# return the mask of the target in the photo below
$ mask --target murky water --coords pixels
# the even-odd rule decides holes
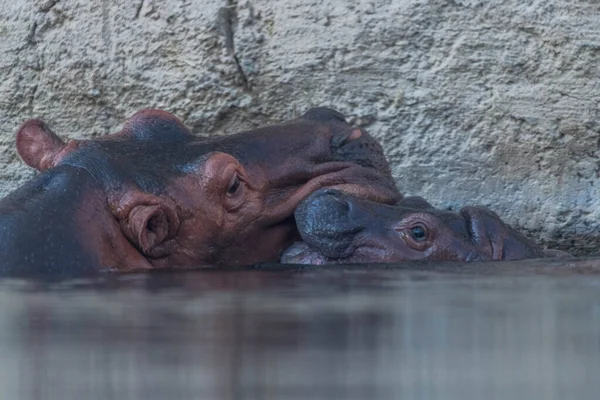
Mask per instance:
[[[597,399],[600,388],[600,259],[568,262],[485,264],[425,264],[399,268],[360,267],[284,270],[274,265],[251,271],[163,273],[109,277],[94,281],[63,282],[46,285],[7,280],[0,284],[0,398],[6,399],[348,399]]]

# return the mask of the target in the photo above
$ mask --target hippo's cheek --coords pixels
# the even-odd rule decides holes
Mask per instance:
[[[436,247],[434,245],[419,249],[414,248],[407,244],[400,234],[390,229],[372,228],[363,230],[354,240],[352,253],[348,258],[348,262],[358,263],[369,262],[381,263],[394,262],[400,262],[426,260],[435,257]]]
[[[377,263],[381,263],[397,261],[397,256],[391,248],[379,245],[366,244],[351,248],[343,257],[329,257],[322,253],[318,250],[309,246],[306,242],[296,242],[285,251],[282,256],[280,262],[287,264],[305,264],[314,265],[337,264]],[[400,257],[402,262],[404,257]]]
[[[178,238],[178,246],[177,251],[169,260],[179,265],[211,266],[215,267],[224,266],[243,266],[265,261],[278,261],[279,257],[283,250],[293,243],[297,236],[294,220],[289,218],[274,224],[266,224],[254,210],[239,209],[236,213],[225,213],[218,219],[211,219],[210,214],[200,213],[182,223]]]
[[[405,252],[398,252],[398,248],[395,244],[390,242],[379,236],[372,236],[368,238],[362,237],[358,239],[351,255],[347,258],[345,262],[352,263],[380,263],[404,261],[412,257]]]

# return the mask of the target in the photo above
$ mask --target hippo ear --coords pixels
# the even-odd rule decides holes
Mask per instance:
[[[56,162],[56,156],[64,149],[65,144],[55,133],[50,130],[44,122],[38,119],[33,119],[24,123],[19,130],[16,136],[16,145],[19,156],[23,159],[26,164],[40,171],[43,171],[54,166]]]
[[[422,197],[418,196],[407,196],[395,204],[409,208],[422,209],[434,209],[434,207]]]
[[[169,254],[169,248],[168,243],[176,234],[179,228],[179,218],[177,214],[176,207],[171,201],[155,196],[145,194],[138,198],[133,200],[134,204],[123,224],[123,230],[126,235],[141,251],[146,256],[156,258],[163,257]]]
[[[335,121],[342,122],[346,123],[346,117],[341,113],[337,111],[330,108],[322,107],[316,107],[308,110],[301,118],[307,120],[322,122],[330,122]]]

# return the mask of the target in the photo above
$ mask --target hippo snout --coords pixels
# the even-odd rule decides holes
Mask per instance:
[[[311,195],[299,206],[295,212],[296,221],[301,232],[309,234],[319,235],[319,237],[337,236],[344,233],[356,233],[359,229],[355,225],[350,223],[349,218],[352,203],[348,202],[343,193],[339,190],[326,188],[316,191]]]
[[[353,203],[348,201],[346,197],[341,191],[333,189],[321,189],[310,195],[297,209],[294,214],[298,228],[304,241],[309,244],[313,243],[323,249],[327,249],[328,257],[340,257],[341,253],[346,252],[355,234],[364,229],[351,218]]]

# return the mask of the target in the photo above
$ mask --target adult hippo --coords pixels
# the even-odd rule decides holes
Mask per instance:
[[[296,243],[285,252],[281,261],[285,263],[313,264],[379,262],[397,262],[415,260],[473,261],[494,260],[511,260],[546,257],[569,257],[566,253],[553,250],[545,250],[503,222],[495,213],[484,207],[464,207],[458,212],[436,209],[421,197],[406,197],[394,205],[381,204],[349,195],[333,189],[323,189],[313,193],[296,209],[295,216],[300,233],[304,241]]]
[[[121,132],[90,140],[75,140],[65,143],[40,120],[29,120],[18,131],[16,141],[18,153],[26,163],[42,173],[0,201],[0,272],[6,275],[42,273],[59,274],[85,273],[101,270],[129,271],[168,267],[242,265],[278,260],[280,253],[298,238],[293,213],[298,204],[311,193],[323,187],[332,187],[373,200],[392,203],[401,197],[394,184],[380,145],[363,130],[348,125],[341,113],[325,108],[310,109],[300,119],[224,137],[202,138],[193,136],[174,115],[158,110],[141,111],[128,120]]]

